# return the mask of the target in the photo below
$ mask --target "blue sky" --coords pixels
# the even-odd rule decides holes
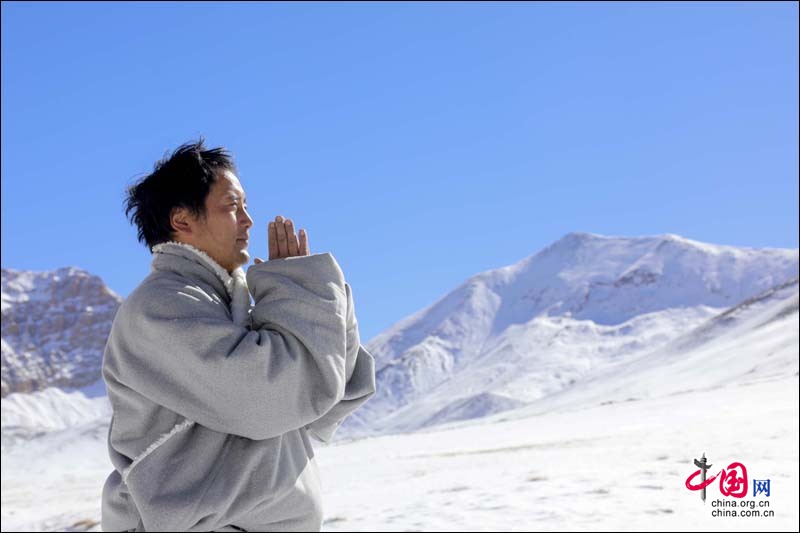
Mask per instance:
[[[180,144],[204,134],[209,146],[225,146],[234,153],[255,225],[251,231],[251,256],[267,257],[266,223],[280,213],[308,230],[311,252],[333,252],[352,287],[363,341],[437,299],[477,272],[516,263],[571,231],[630,236],[671,233],[706,242],[753,247],[798,248],[798,3],[745,3],[50,3],[2,2],[2,267],[42,271],[73,265],[95,273],[124,297],[149,273],[150,254],[122,214],[124,187],[151,170],[154,162]]]

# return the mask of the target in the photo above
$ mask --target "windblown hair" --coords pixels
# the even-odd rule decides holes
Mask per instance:
[[[178,147],[171,155],[156,162],[153,172],[126,189],[124,204],[126,218],[138,228],[137,238],[151,250],[157,244],[174,240],[174,231],[169,221],[173,208],[186,207],[194,217],[205,219],[207,214],[205,204],[206,198],[219,172],[226,170],[237,172],[230,153],[225,148],[206,149],[202,135],[197,142],[189,142]]]

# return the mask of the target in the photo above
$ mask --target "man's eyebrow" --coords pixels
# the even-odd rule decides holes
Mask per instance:
[[[239,198],[239,194],[234,192],[228,192],[227,194],[226,192],[225,198],[232,198],[236,200],[240,199]],[[242,198],[244,199],[242,200],[246,202],[246,198]]]

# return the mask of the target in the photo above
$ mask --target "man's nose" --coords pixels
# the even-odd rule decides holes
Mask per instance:
[[[244,225],[246,228],[250,228],[253,224],[254,222],[250,216],[245,210],[245,218]]]

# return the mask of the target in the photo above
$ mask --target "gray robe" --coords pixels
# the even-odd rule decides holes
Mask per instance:
[[[272,260],[230,274],[204,253],[186,244],[167,243],[154,247],[151,272],[118,308],[103,356],[102,372],[113,411],[107,446],[114,469],[105,482],[102,495],[102,527],[104,531],[211,531],[215,530],[278,531],[320,530],[323,514],[318,473],[309,436],[328,443],[341,422],[376,392],[374,358],[360,343],[350,287],[333,255],[326,253]],[[256,303],[251,310],[249,292]]]

